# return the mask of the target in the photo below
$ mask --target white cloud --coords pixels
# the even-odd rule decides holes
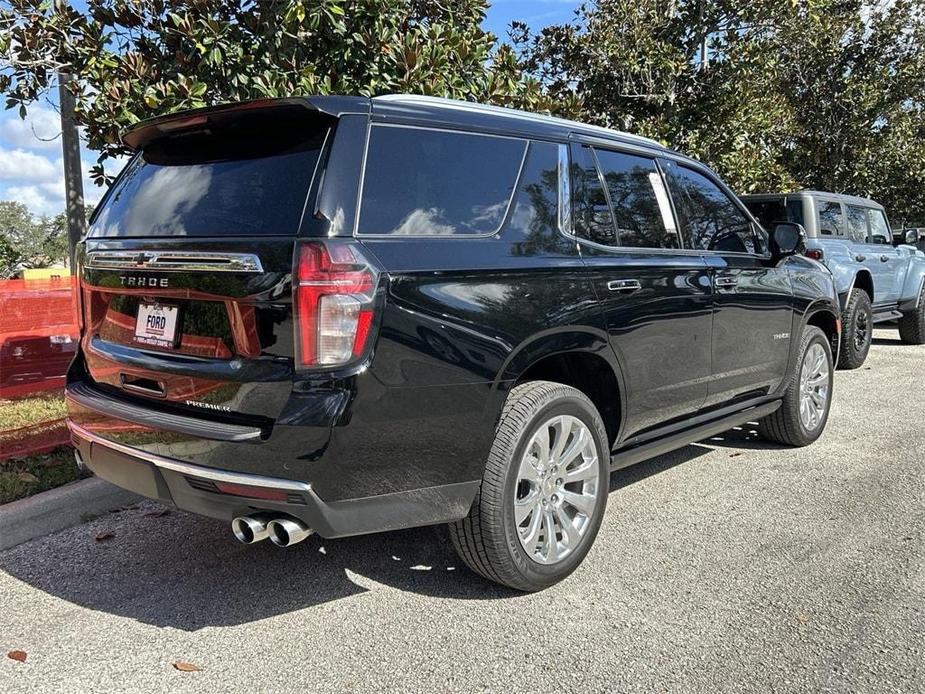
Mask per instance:
[[[17,201],[26,205],[34,215],[55,215],[65,210],[63,166],[60,158],[54,163],[55,175],[51,180],[32,182],[24,182],[20,176],[5,188],[0,187],[0,199]],[[82,182],[85,204],[97,204],[105,192],[107,188],[95,185],[89,175],[90,163],[84,161]],[[107,173],[116,173],[124,163],[121,159],[106,167]]]
[[[17,113],[10,111],[0,123],[0,142],[17,147],[32,149],[61,150],[60,133],[60,118],[58,113],[50,108],[33,104],[29,109],[25,120],[20,119]]]
[[[0,147],[0,179],[20,181],[50,181],[56,178],[61,168],[60,162],[54,163],[47,157],[21,149],[15,149],[11,150]]]
[[[22,203],[35,215],[53,215],[64,210],[63,195],[57,197],[50,197],[37,185],[26,185],[24,186],[12,186],[7,188],[4,195],[6,199]]]

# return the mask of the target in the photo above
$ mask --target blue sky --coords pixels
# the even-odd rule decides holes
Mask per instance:
[[[16,110],[0,110],[0,200],[14,200],[24,203],[35,214],[53,215],[64,210],[64,190],[59,121],[57,110],[57,96],[55,88],[45,99],[31,106],[26,121],[20,119]],[[520,20],[535,28],[570,20],[578,3],[573,0],[493,0],[483,26],[505,40],[510,21]],[[84,165],[84,195],[88,202],[98,202],[103,189],[93,184],[86,173],[96,161],[96,155],[84,148],[82,157]],[[107,172],[115,175],[121,167],[122,162],[107,162]],[[76,1],[74,7],[83,4]]]

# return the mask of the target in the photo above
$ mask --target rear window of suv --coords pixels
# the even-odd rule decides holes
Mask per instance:
[[[89,235],[96,237],[295,235],[298,231],[307,196],[327,131],[326,127],[294,129],[281,127],[253,129],[246,127],[221,133],[203,132],[153,142],[135,156],[116,180],[95,217]]]
[[[364,235],[433,236],[488,235],[498,231],[507,213],[525,155],[527,142],[521,139],[461,132],[378,125],[372,128],[367,152],[358,232]]]

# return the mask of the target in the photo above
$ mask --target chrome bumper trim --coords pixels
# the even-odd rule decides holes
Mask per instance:
[[[106,439],[67,419],[67,425],[72,435],[90,442],[145,461],[157,467],[173,471],[185,475],[220,482],[310,493],[312,492],[311,485],[304,482],[215,469],[183,462],[155,454]]]

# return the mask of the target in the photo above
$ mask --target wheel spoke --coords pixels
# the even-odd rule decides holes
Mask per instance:
[[[558,461],[559,467],[564,467],[571,463],[579,453],[583,451],[588,442],[588,436],[585,429],[582,428],[565,451],[559,456]]]
[[[535,552],[540,533],[542,529],[543,521],[543,514],[539,508],[536,508],[529,524],[526,529],[522,529],[520,536],[523,547],[531,555]]]
[[[540,480],[540,476],[535,464],[535,459],[528,452],[524,456],[521,462],[518,472],[518,480],[525,480],[530,482],[532,486],[537,484]]]
[[[515,508],[515,524],[519,527],[528,518],[531,513],[535,512],[539,504],[539,494],[534,491],[523,499],[515,501],[514,510]]]
[[[537,456],[540,466],[544,468],[548,466],[549,462],[550,447],[549,430],[548,424],[540,428],[535,437],[537,452]]]
[[[597,476],[597,458],[595,455],[592,459],[583,462],[579,465],[567,471],[563,479],[564,484],[594,480]]]
[[[563,501],[567,503],[586,515],[590,516],[594,508],[596,499],[594,495],[580,494],[566,490],[561,493]]]
[[[550,464],[557,465],[561,464],[561,460],[562,454],[572,429],[571,418],[560,417],[555,426],[555,441],[550,456]]]
[[[581,534],[568,516],[560,506],[556,511],[556,515],[563,532],[563,543],[570,549],[576,547],[581,538]]]
[[[544,542],[543,553],[547,562],[552,563],[556,561],[559,557],[558,546],[558,541],[556,536],[555,525],[552,508],[547,506],[544,510],[543,516],[544,534],[545,535]]]

